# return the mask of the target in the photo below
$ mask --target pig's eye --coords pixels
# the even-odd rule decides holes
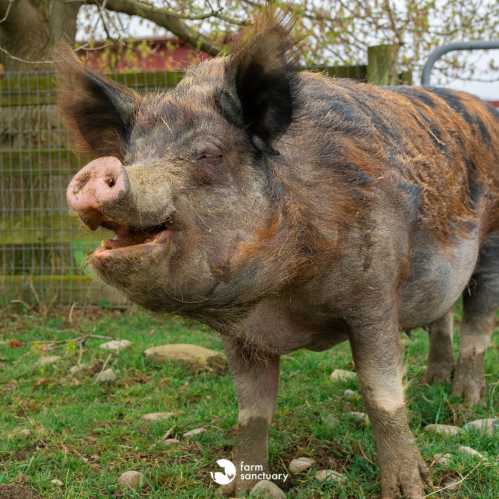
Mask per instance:
[[[223,157],[222,153],[219,149],[211,148],[209,149],[205,149],[196,154],[195,158],[198,163],[202,165],[217,165],[222,161]]]

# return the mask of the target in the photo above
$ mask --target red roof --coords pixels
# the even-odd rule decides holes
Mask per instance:
[[[85,61],[91,68],[102,71],[159,70],[182,70],[207,58],[207,54],[194,49],[177,39],[167,38],[163,39],[152,39],[132,40],[124,42],[118,42],[111,45],[105,44],[95,49],[84,52]]]

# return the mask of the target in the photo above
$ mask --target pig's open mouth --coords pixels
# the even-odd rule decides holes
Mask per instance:
[[[138,247],[153,244],[163,244],[167,243],[171,235],[172,230],[171,225],[167,222],[158,225],[145,228],[136,228],[119,224],[109,221],[103,221],[100,226],[115,232],[115,236],[111,239],[102,241],[101,246],[95,251],[94,255],[98,256],[103,253],[112,252],[119,250],[122,252],[132,249],[140,249]]]

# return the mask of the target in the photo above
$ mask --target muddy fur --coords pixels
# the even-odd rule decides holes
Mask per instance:
[[[136,302],[154,310],[172,311],[201,320],[215,328],[223,337],[236,381],[244,445],[238,447],[237,460],[266,462],[267,434],[277,389],[278,357],[299,347],[321,350],[348,339],[351,343],[362,390],[376,439],[383,497],[422,497],[427,473],[407,424],[402,384],[402,361],[399,331],[433,323],[432,330],[447,346],[432,340],[430,372],[443,357],[449,363],[449,323],[445,316],[466,287],[470,297],[465,307],[465,350],[461,350],[455,391],[475,403],[483,392],[483,355],[491,329],[489,318],[499,304],[497,258],[499,167],[499,115],[483,101],[461,92],[409,87],[382,88],[307,72],[297,73],[288,54],[290,25],[267,10],[252,27],[247,28],[232,56],[216,58],[190,69],[177,87],[169,92],[138,96],[72,62],[60,62],[60,110],[77,138],[94,156],[113,155],[121,160],[130,190],[119,204],[100,206],[103,215],[124,225],[147,228],[171,218],[171,239],[167,246],[131,247],[126,251],[95,254],[89,260],[102,277]],[[476,382],[463,389],[461,381],[469,373]],[[250,485],[238,482],[235,493],[243,493]]]

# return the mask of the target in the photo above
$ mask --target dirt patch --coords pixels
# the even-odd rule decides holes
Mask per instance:
[[[0,485],[0,499],[37,499],[41,497],[33,490],[29,486],[12,484],[10,485]]]

